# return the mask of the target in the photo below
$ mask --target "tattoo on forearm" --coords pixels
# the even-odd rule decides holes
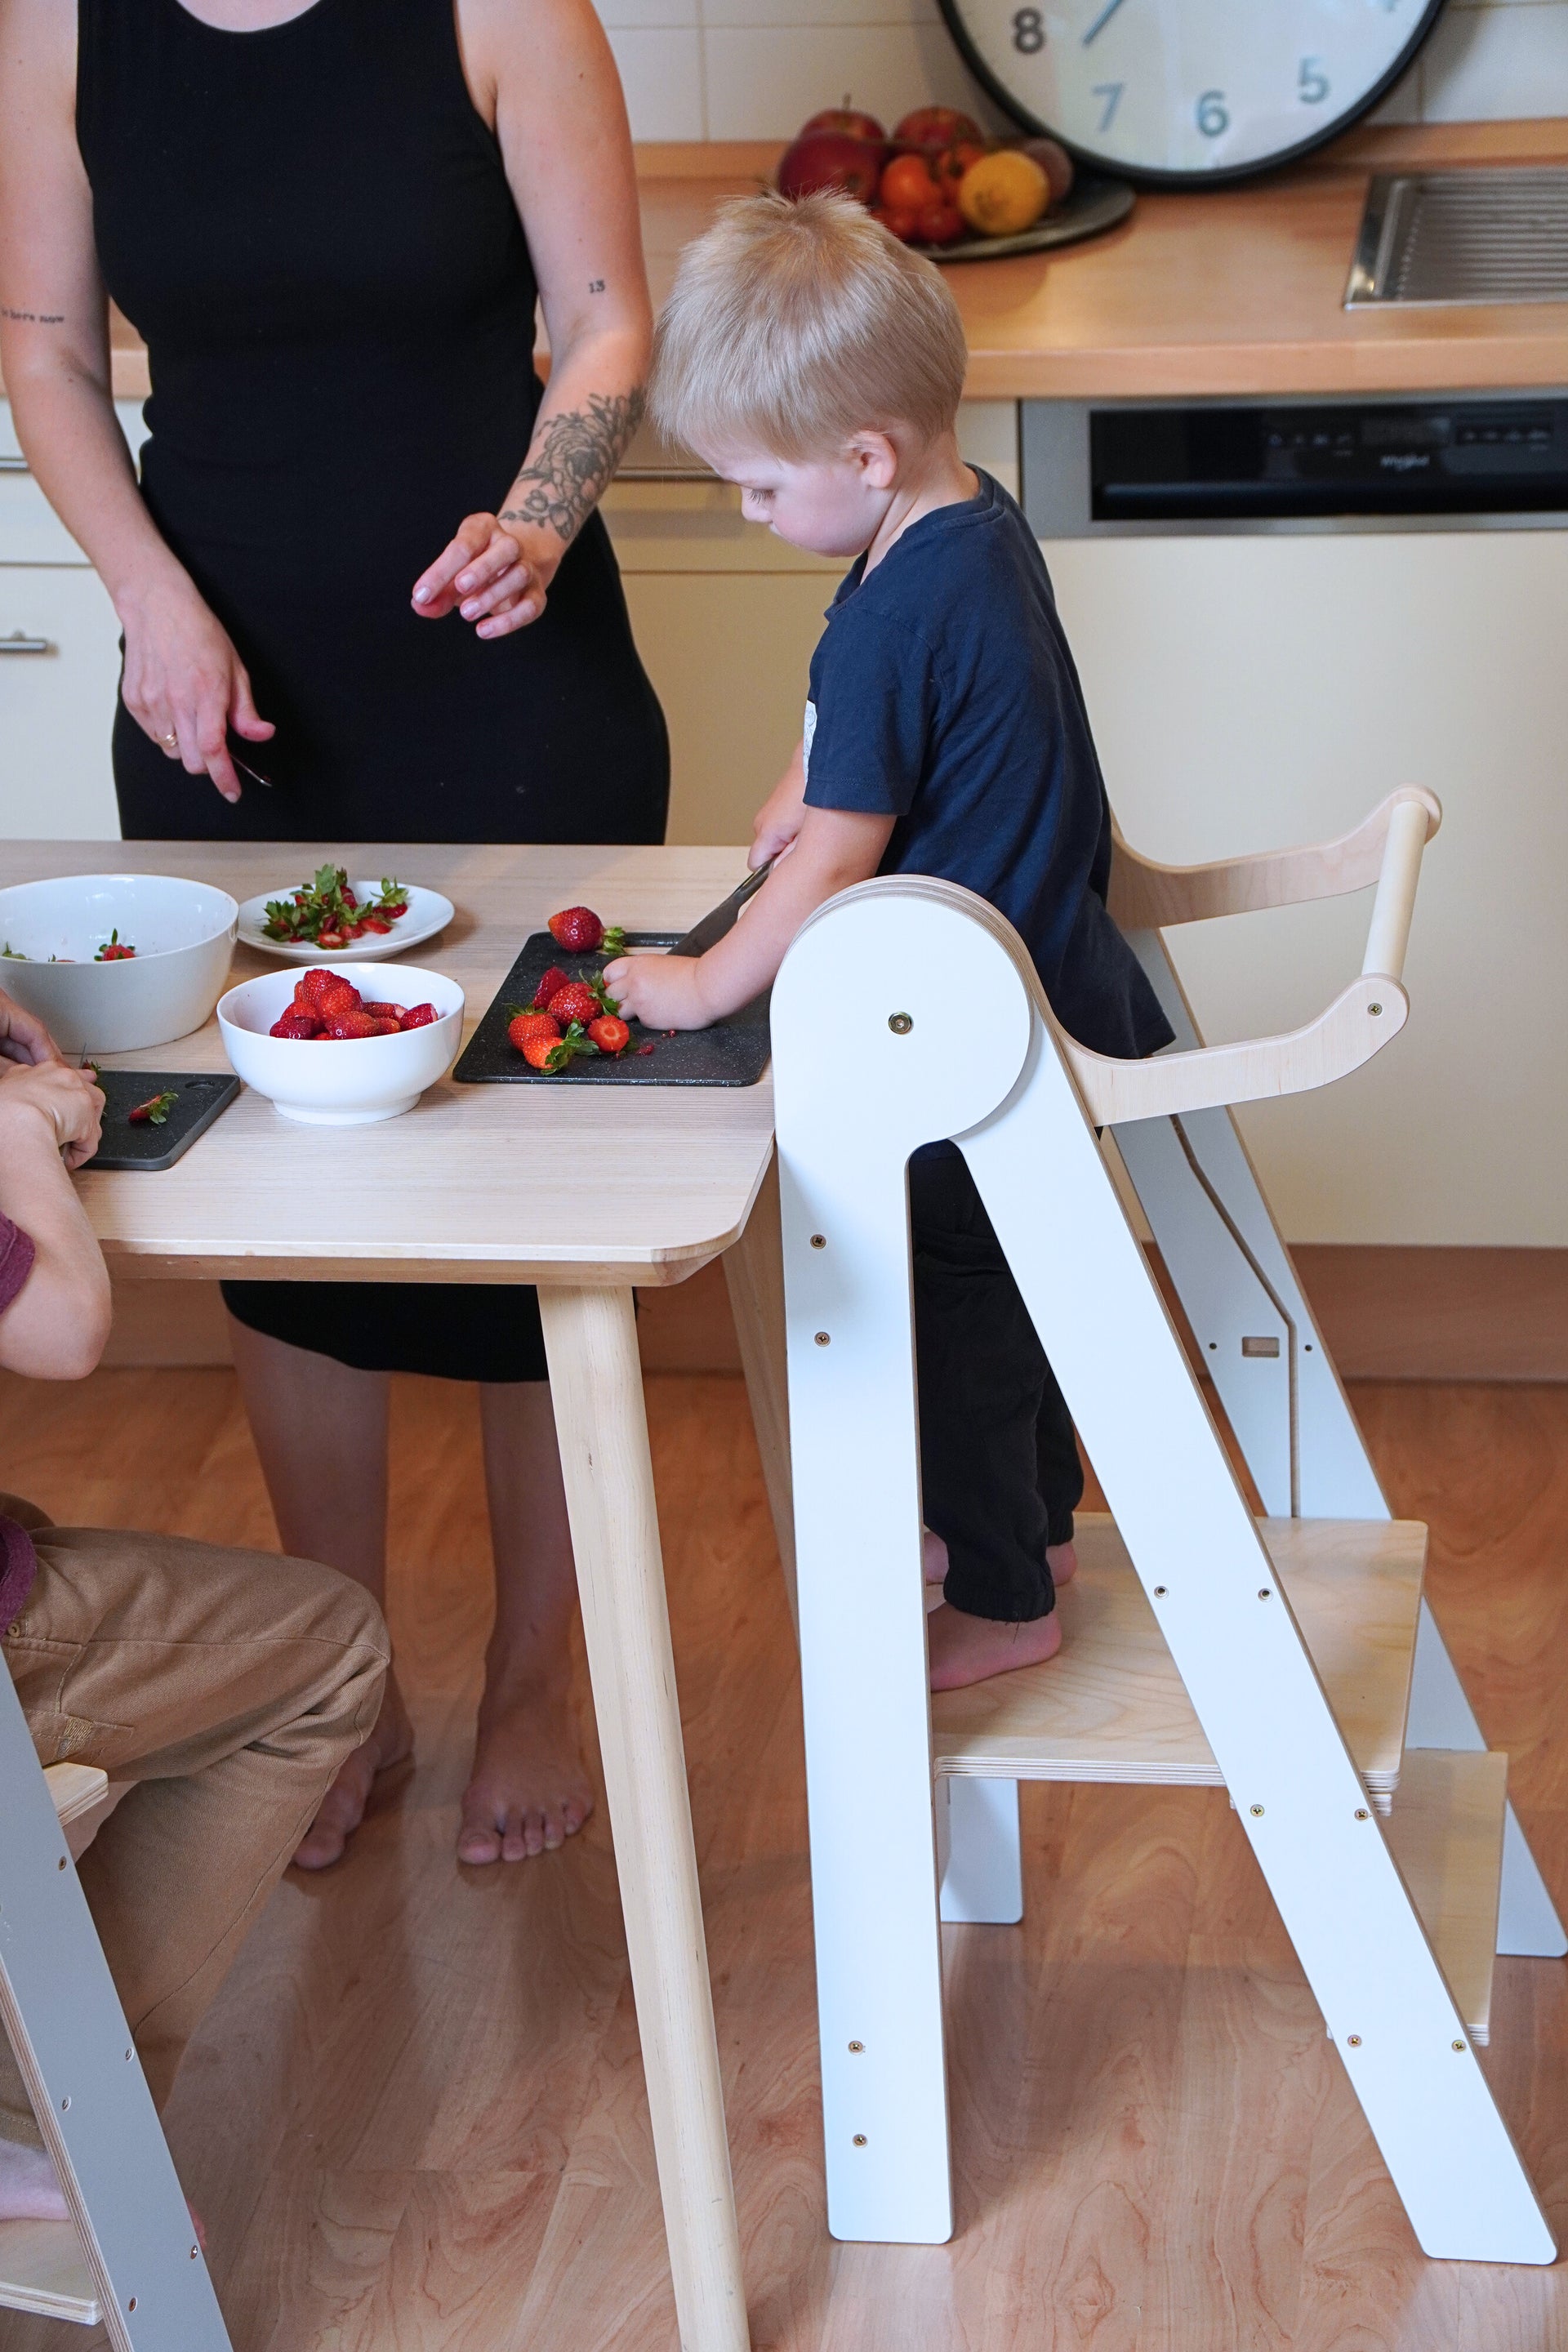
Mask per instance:
[[[589,394],[587,409],[560,413],[543,425],[536,450],[513,486],[513,501],[498,519],[549,528],[568,543],[574,537],[604,492],[645,411],[645,397],[640,386],[623,395]]]
[[[65,323],[65,313],[40,313],[28,310],[15,308],[8,305],[0,305],[0,316],[17,321],[47,324],[57,324]]]

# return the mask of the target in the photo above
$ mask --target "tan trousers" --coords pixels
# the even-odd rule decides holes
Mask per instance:
[[[41,1761],[92,1764],[131,1789],[80,1860],[80,1877],[156,2103],[165,2103],[185,2046],[342,1763],[375,1723],[390,1651],[376,1603],[349,1579],[312,1562],[147,1534],[56,1528],[34,1507],[0,1495],[0,1511],[33,1528],[40,1566],[36,1589],[1,1647]],[[0,2033],[0,2138],[40,2144],[26,2096]]]

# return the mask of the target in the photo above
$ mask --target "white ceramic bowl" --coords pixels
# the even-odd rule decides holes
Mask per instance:
[[[327,1041],[273,1038],[268,1032],[292,1001],[299,975],[293,969],[270,972],[228,990],[216,1005],[220,1032],[232,1068],[248,1087],[271,1098],[279,1113],[295,1120],[327,1125],[355,1125],[390,1118],[412,1108],[421,1093],[441,1077],[454,1058],[461,1038],[464,992],[454,981],[428,970],[392,963],[358,963],[348,976],[366,1002],[389,1002],[407,1008],[429,1001],[439,1017],[426,1027],[386,1036]]]
[[[228,894],[210,885],[174,877],[123,874],[79,876],[20,884],[0,889],[0,946],[12,953],[0,962],[0,984],[47,1024],[62,1051],[118,1053],[163,1045],[200,1028],[209,1017],[227,975],[236,937],[238,905]],[[132,959],[100,964],[93,958],[115,929],[138,950]]]

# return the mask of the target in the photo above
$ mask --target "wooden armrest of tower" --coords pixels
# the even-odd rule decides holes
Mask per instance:
[[[1396,791],[1354,830],[1330,842],[1183,867],[1163,865],[1132,849],[1117,832],[1110,892],[1110,910],[1122,930],[1155,929],[1350,893],[1379,881],[1385,844],[1396,811],[1413,803],[1426,810],[1426,841],[1435,835],[1441,821],[1441,804],[1433,793],[1412,785]]]

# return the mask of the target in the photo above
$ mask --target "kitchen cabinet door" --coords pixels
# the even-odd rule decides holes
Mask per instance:
[[[114,838],[120,831],[110,763],[110,738],[120,669],[118,620],[98,574],[85,564],[0,563],[0,838]]]

